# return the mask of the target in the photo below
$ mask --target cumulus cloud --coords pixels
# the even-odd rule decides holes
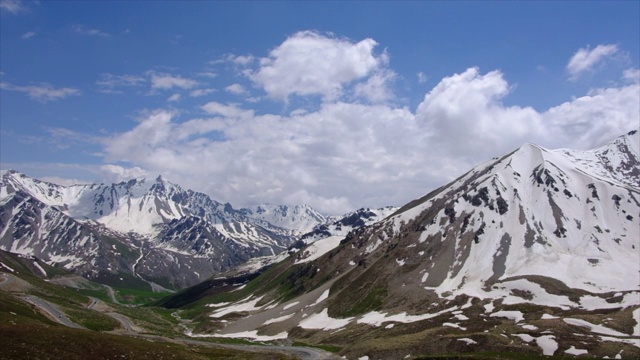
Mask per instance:
[[[338,38],[309,31],[303,31],[295,34],[286,39],[283,43],[271,51],[268,57],[260,59],[260,67],[255,71],[248,74],[254,83],[263,88],[270,97],[285,101],[292,95],[321,95],[324,99],[331,100],[338,98],[342,94],[344,86],[358,79],[362,79],[388,61],[385,54],[377,56],[372,52],[377,44],[373,39],[365,39],[356,43],[347,39]]]
[[[66,98],[70,96],[79,96],[82,92],[78,89],[65,87],[61,88],[57,88],[52,85],[47,83],[43,83],[36,85],[19,86],[4,82],[0,82],[0,89],[25,93],[32,99],[45,103],[50,101],[54,101]]]
[[[550,133],[553,140],[550,145],[556,147],[571,147],[583,149],[592,148],[631,130],[639,128],[640,120],[640,85],[636,84],[614,88],[594,89],[586,95],[552,108],[543,114],[547,123],[551,125]]]
[[[236,83],[226,87],[225,90],[230,93],[238,95],[244,94],[247,92],[246,91],[242,85]]]
[[[499,101],[509,93],[510,87],[500,71],[492,71],[482,75],[477,68],[469,68],[465,72],[442,79],[426,96],[424,100],[418,107],[416,115],[418,121],[424,130],[433,134],[432,140],[438,152],[452,156],[469,159],[489,158],[506,149],[513,148],[532,138],[541,138],[545,130],[540,114],[531,108],[505,107]],[[463,141],[450,141],[453,139],[463,139]],[[496,149],[496,145],[491,144],[500,144],[500,149]]]
[[[158,73],[154,71],[147,72],[150,78],[151,86],[152,90],[169,90],[175,88],[187,89],[191,89],[199,85],[197,81],[190,79],[177,75],[172,75],[164,73]]]
[[[395,72],[388,70],[383,70],[374,73],[373,75],[368,78],[366,82],[355,84],[354,91],[355,96],[365,99],[373,103],[382,103],[394,99],[394,94],[391,88],[391,84],[397,76]]]
[[[570,59],[567,65],[567,71],[569,72],[571,80],[576,80],[584,73],[591,70],[598,64],[617,53],[619,50],[618,46],[614,44],[609,44],[605,45],[599,45],[592,49],[589,47],[579,49]]]
[[[214,198],[240,206],[268,201],[274,203],[308,203],[326,213],[338,214],[363,206],[401,205],[430,191],[494,156],[502,155],[529,141],[548,147],[592,148],[639,125],[639,84],[594,90],[585,95],[541,112],[530,107],[506,106],[501,102],[513,89],[500,71],[482,72],[474,67],[441,80],[425,97],[415,111],[386,104],[359,104],[340,101],[323,103],[316,111],[292,111],[289,115],[259,114],[235,104],[209,102],[201,107],[210,117],[177,121],[178,113],[166,109],[147,113],[134,128],[104,140],[105,161],[143,170],[149,174],[162,174],[184,186],[211,194]]]
[[[13,14],[17,14],[28,11],[28,8],[23,1],[19,0],[0,0],[0,9],[9,12]]]

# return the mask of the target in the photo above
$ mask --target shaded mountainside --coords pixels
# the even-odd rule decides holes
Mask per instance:
[[[190,306],[200,323],[191,332],[229,337],[280,338],[341,346],[346,357],[399,358],[411,354],[449,354],[482,350],[503,353],[607,356],[629,358],[640,357],[640,196],[639,135],[636,130],[592,151],[549,150],[530,144],[475,168],[454,181],[402,207],[381,222],[354,229],[304,262],[299,256],[318,244],[314,242],[271,268],[241,289],[217,294]]]
[[[225,271],[254,257],[280,253],[295,241],[298,230],[276,226],[262,219],[248,217],[228,204],[222,204],[201,193],[185,190],[161,177],[154,180],[136,179],[116,184],[101,184],[61,186],[34,179],[14,171],[2,171],[0,181],[0,248],[12,252],[37,256],[50,264],[57,264],[92,279],[110,282],[124,274],[154,287],[158,284],[170,288],[179,288],[195,284],[214,274]],[[297,223],[289,220],[288,225],[293,226]]]

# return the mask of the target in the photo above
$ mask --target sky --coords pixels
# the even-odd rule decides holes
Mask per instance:
[[[180,186],[209,194],[218,201],[231,203],[236,208],[264,203],[311,206],[326,214],[341,214],[362,207],[399,206],[425,194],[482,163],[530,142],[549,148],[591,149],[640,126],[640,1],[541,2],[435,2],[335,2],[313,1],[284,2],[142,1],[36,1],[0,0],[0,169],[13,169],[40,179],[61,184],[123,181],[134,178],[163,176]]]

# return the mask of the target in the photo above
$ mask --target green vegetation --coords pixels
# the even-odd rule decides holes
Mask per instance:
[[[319,344],[309,344],[302,342],[297,341],[293,342],[292,346],[307,347],[311,347],[321,349],[328,352],[337,353],[341,351],[343,347],[333,345]]]
[[[474,352],[476,353],[460,354],[427,355],[412,357],[412,359],[419,360],[453,360],[474,359],[479,360],[502,359],[525,360],[532,360],[549,359],[548,356],[522,352]],[[554,358],[566,358],[564,357],[554,356]],[[573,357],[565,357],[569,358],[573,359]]]
[[[100,288],[96,289],[91,289],[85,288],[77,289],[77,293],[78,292],[83,295],[88,297],[92,297],[96,298],[105,302],[111,302],[111,299],[106,290],[104,287],[100,286]]]
[[[175,335],[178,330],[177,325],[177,320],[171,316],[171,310],[155,307],[133,307],[115,304],[110,304],[117,312],[130,318],[132,322],[152,333],[166,335]]]
[[[125,304],[133,304],[140,305],[149,304],[159,300],[171,294],[170,292],[154,292],[149,289],[144,289],[124,287],[112,286],[114,290],[119,301]]]
[[[86,309],[66,307],[62,309],[69,318],[69,319],[82,326],[90,330],[99,331],[110,331],[120,327],[120,322],[111,317],[100,312]]]
[[[329,302],[329,315],[333,317],[347,317],[360,315],[370,311],[378,310],[383,306],[387,293],[386,278],[375,272],[373,267],[371,267],[360,274],[348,274],[337,281],[333,284],[330,290],[332,294],[338,294]]]
[[[286,355],[262,352],[257,353],[198,345],[194,346],[187,346],[177,343],[170,343],[155,339],[142,339],[68,328],[61,326],[54,326],[39,324],[33,324],[17,326],[2,322],[0,326],[0,336],[3,340],[3,349],[0,355],[0,359],[54,359],[83,360],[88,358],[93,359],[172,359],[198,360],[203,359],[231,359],[238,360],[251,359],[292,360]]]

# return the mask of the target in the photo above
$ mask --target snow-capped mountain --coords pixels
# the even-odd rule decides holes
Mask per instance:
[[[228,204],[222,204],[201,193],[183,189],[161,177],[152,180],[136,179],[116,184],[99,184],[62,186],[41,181],[13,171],[1,171],[0,176],[0,249],[37,256],[51,263],[56,263],[95,277],[99,271],[131,273],[160,281],[172,286],[183,286],[200,281],[213,274],[242,263],[253,257],[276,254],[286,249],[295,239],[292,234],[300,230],[280,227],[261,219],[248,217]]]
[[[287,205],[274,205],[265,203],[254,207],[239,209],[239,212],[245,216],[250,218],[264,221],[282,228],[289,229],[297,235],[302,235],[312,230],[316,226],[326,222],[328,218],[307,205],[285,206]]]
[[[599,357],[621,355],[635,358],[640,355],[640,219],[640,135],[634,130],[596,149],[588,151],[549,150],[529,143],[506,155],[478,166],[452,182],[402,207],[382,221],[355,229],[323,249],[321,256],[310,255],[305,260],[293,255],[256,280],[255,293],[238,293],[238,302],[216,306],[214,297],[209,328],[216,328],[219,336],[270,339],[312,340],[347,347],[340,354],[352,357],[399,358],[406,354],[476,350],[541,352],[545,355],[572,354],[578,346]],[[236,312],[242,309],[233,322],[216,323],[220,316]],[[299,253],[312,249],[319,242],[312,242]]]
[[[316,225],[313,230],[301,236],[300,239],[289,248],[293,251],[303,249],[296,255],[297,263],[308,262],[318,258],[334,248],[351,232],[357,229],[372,225],[383,220],[397,210],[397,207],[388,206],[376,209],[362,208],[350,213],[344,215],[336,220],[330,218],[325,224]]]

